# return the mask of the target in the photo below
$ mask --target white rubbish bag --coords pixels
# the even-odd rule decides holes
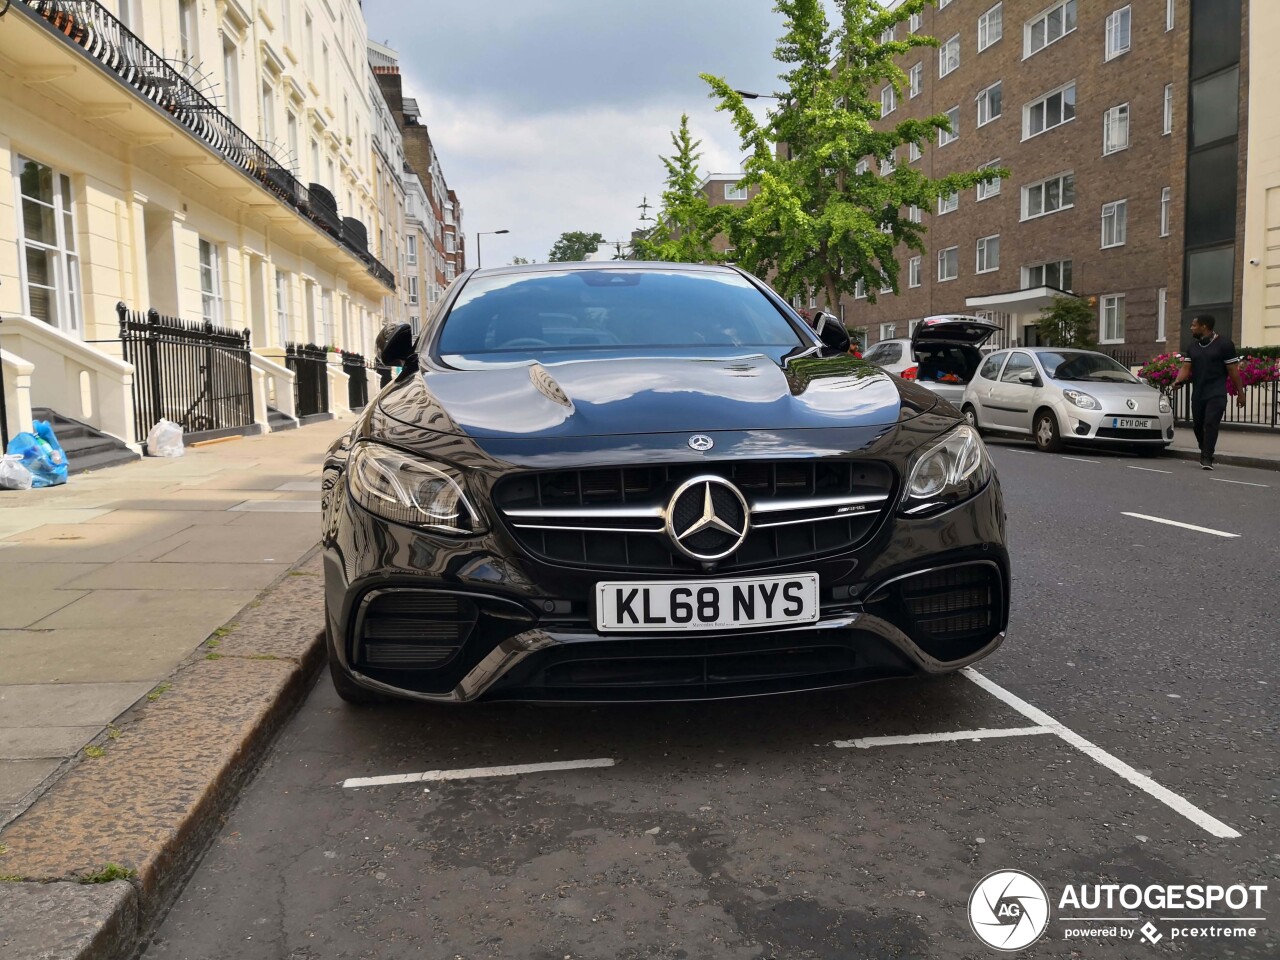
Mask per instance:
[[[180,457],[184,455],[183,431],[180,425],[169,420],[162,418],[150,429],[147,440],[147,451],[149,455],[163,457]]]
[[[4,454],[0,462],[0,489],[24,490],[31,489],[33,484],[33,475],[24,464],[22,454]]]

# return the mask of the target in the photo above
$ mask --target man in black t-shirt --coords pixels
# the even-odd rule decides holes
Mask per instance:
[[[1202,469],[1212,470],[1219,426],[1227,406],[1227,379],[1232,382],[1238,406],[1243,407],[1245,402],[1239,371],[1239,357],[1233,343],[1228,339],[1218,336],[1214,330],[1216,321],[1212,315],[1201,315],[1194,318],[1191,325],[1192,343],[1173,386],[1174,391],[1189,380],[1193,385],[1192,408],[1194,432],[1201,452],[1200,463]]]

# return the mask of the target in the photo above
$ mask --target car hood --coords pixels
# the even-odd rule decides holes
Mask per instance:
[[[1091,395],[1100,401],[1122,401],[1130,397],[1136,400],[1158,399],[1159,391],[1153,387],[1140,383],[1114,383],[1050,379],[1050,383],[1060,390],[1076,390]]]
[[[545,361],[494,362],[488,359],[449,357],[449,365],[430,364],[418,372],[404,375],[378,398],[379,409],[392,420],[440,433],[504,439],[888,425],[920,415],[938,403],[932,394],[886,375],[876,367],[845,355],[780,349],[775,352],[737,352],[643,356],[577,355]]]

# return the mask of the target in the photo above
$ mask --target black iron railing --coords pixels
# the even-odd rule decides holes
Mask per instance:
[[[124,359],[134,366],[133,393],[137,435],[142,439],[161,418],[178,423],[188,435],[251,426],[254,422],[249,329],[239,332],[207,322],[192,323],[161,315],[154,309],[145,314],[117,305]]]
[[[286,365],[295,375],[295,415],[301,418],[329,412],[329,401],[327,367],[327,351],[313,343],[304,345],[288,343],[286,347]]]
[[[316,208],[310,193],[290,171],[224,113],[170,63],[144,43],[102,5],[92,0],[18,0],[19,6],[29,8],[52,29],[115,74],[125,84],[168,115],[231,164],[261,184],[268,191],[309,218],[364,262],[369,273],[394,291],[394,275],[359,243],[360,231],[345,230],[335,212]]]
[[[361,410],[368,402],[369,396],[368,373],[368,364],[362,355],[351,353],[343,353],[342,358],[342,372],[348,376],[348,386],[349,408],[353,411]]]
[[[1280,430],[1280,383],[1272,381],[1244,387],[1245,406],[1239,407],[1234,397],[1230,396],[1222,423],[1266,428],[1270,430]],[[1177,391],[1173,396],[1175,419],[1181,424],[1186,425],[1192,423],[1192,389],[1188,386]]]
[[[1139,358],[1138,350],[1129,348],[1102,348],[1102,351],[1124,366],[1131,368],[1141,366],[1144,361]]]

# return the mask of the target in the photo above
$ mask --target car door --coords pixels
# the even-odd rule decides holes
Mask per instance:
[[[964,403],[973,405],[980,427],[993,427],[997,425],[987,410],[991,395],[999,379],[1001,369],[1009,354],[1002,352],[998,352],[986,357],[977,373],[966,390]]]
[[[1030,433],[1036,393],[1039,380],[1037,368],[1030,354],[1022,351],[1012,351],[1002,369],[999,380],[993,385],[987,405],[991,425],[1000,429],[1023,433]]]

